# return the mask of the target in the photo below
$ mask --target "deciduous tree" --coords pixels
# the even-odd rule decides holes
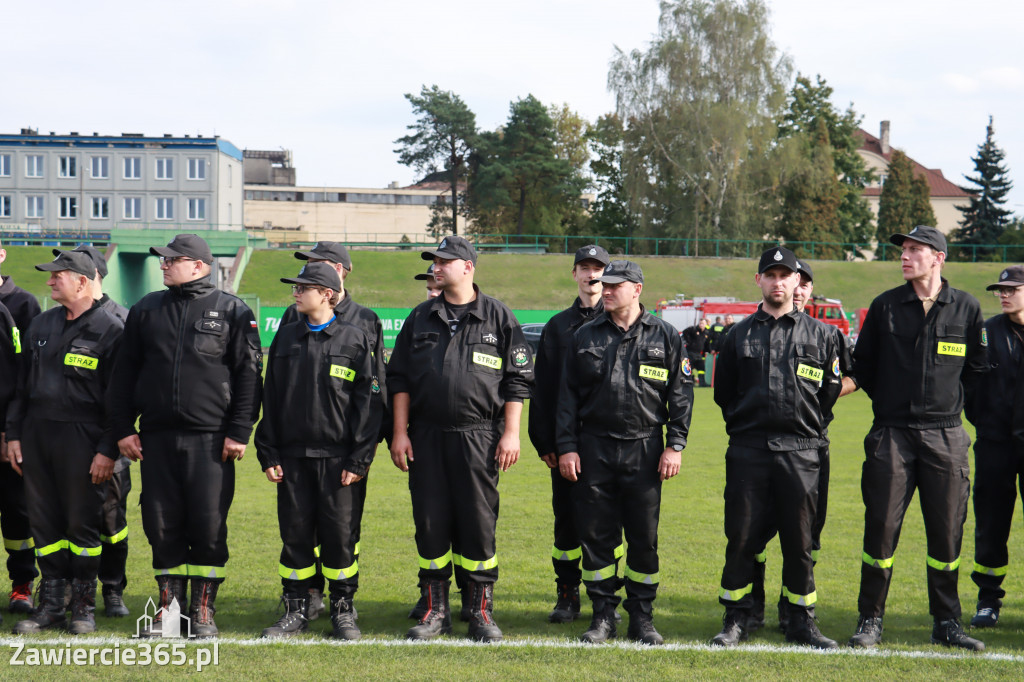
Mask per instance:
[[[880,198],[877,235],[879,258],[890,260],[898,258],[898,252],[889,242],[890,235],[900,233],[905,234],[918,225],[934,226],[936,222],[930,201],[930,193],[928,185],[924,177],[914,173],[912,162],[901,150],[895,150],[891,157]]]

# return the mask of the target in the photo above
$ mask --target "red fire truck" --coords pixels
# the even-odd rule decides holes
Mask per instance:
[[[707,318],[713,325],[716,317],[732,315],[736,322],[757,310],[758,302],[737,301],[731,297],[696,297],[688,300],[682,294],[672,300],[661,300],[656,307],[656,314],[674,326],[680,331],[697,324],[701,319]],[[850,324],[842,308],[841,301],[815,295],[805,308],[807,314],[824,323],[838,327],[845,335],[850,336]]]

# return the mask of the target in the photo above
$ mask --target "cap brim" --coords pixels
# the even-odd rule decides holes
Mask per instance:
[[[308,279],[296,277],[294,278],[281,278],[280,281],[287,284],[296,284],[305,285],[322,286],[334,290],[332,286]]]
[[[619,276],[603,276],[596,279],[603,283],[615,284],[630,281],[634,281],[627,278]]]
[[[987,291],[995,290],[995,289],[1007,287],[1015,287],[1024,286],[1024,282],[1019,282],[1011,280],[1004,280],[1004,281],[989,285],[986,288]]]
[[[437,250],[435,251],[426,251],[421,253],[421,258],[424,260],[431,260],[436,257],[448,260],[455,260],[466,259],[462,256],[451,252]]]
[[[47,263],[34,266],[38,271],[55,272],[65,270],[71,270],[66,265],[53,262]]]
[[[801,273],[805,272],[797,267],[795,267],[782,262],[774,262],[759,270],[758,274],[763,274],[769,270],[776,267],[780,267],[785,268],[792,272]]]
[[[435,279],[434,275],[430,275],[423,273],[421,273],[414,276],[415,281],[416,280],[422,280]]]
[[[296,259],[307,260],[313,259],[318,260],[326,260],[322,255],[311,252],[294,252],[294,256]]]
[[[168,247],[150,247],[149,251],[153,255],[164,257],[187,257],[186,254],[178,252]]]

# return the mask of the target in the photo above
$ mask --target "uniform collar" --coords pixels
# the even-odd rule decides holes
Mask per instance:
[[[759,322],[768,322],[774,319],[773,316],[764,311],[761,303],[759,303],[757,309],[753,315],[754,318]],[[790,318],[795,321],[797,317],[803,313],[794,306],[791,311],[778,318],[780,320],[784,318]]]
[[[952,300],[951,289],[948,282],[945,278],[941,278],[941,286],[936,298],[936,302],[947,303]],[[904,303],[919,302],[921,301],[910,282],[905,282],[903,290],[903,295],[900,301]]]
[[[0,294],[6,295],[12,293],[16,287],[13,280],[12,276],[2,276],[0,279],[2,279],[2,283],[0,283]]]
[[[466,304],[465,312],[481,320],[485,318],[480,309],[479,303],[482,295],[478,286],[474,282],[473,287],[476,296],[470,303]],[[439,296],[435,297],[432,301],[430,309],[432,312],[436,311],[440,316],[445,317],[444,308],[445,304],[444,293]]]
[[[215,289],[211,281],[211,275],[207,275],[179,285],[168,286],[168,290],[179,297],[187,299],[193,299],[201,297],[210,293]]]

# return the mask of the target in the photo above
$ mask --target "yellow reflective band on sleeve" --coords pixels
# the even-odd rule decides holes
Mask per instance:
[[[64,364],[70,366],[79,367],[85,369],[93,370],[97,369],[99,360],[100,359],[92,357],[71,353],[65,355]]]
[[[934,569],[942,571],[954,571],[958,569],[960,562],[960,557],[951,562],[943,562],[928,556],[927,559],[927,565]]]
[[[862,552],[862,558],[863,562],[871,566],[884,569],[893,567],[894,558],[891,557],[887,559],[876,559],[872,557],[865,552]]]
[[[634,571],[627,565],[624,570],[624,577],[637,583],[649,585],[655,585],[659,583],[659,573],[647,574]]]
[[[595,582],[616,577],[616,564],[612,564],[592,571],[584,569],[582,571],[582,580],[584,581]]]
[[[355,545],[353,554],[358,557],[360,553],[360,544],[358,541]]]
[[[12,340],[14,348],[14,352],[17,354],[20,354],[22,350],[21,341],[20,330],[16,327],[12,327]]]
[[[114,544],[124,540],[128,537],[128,530],[127,526],[113,536],[100,535],[101,541],[108,544]]]
[[[985,575],[993,576],[995,577],[1007,575],[1008,570],[1008,566],[996,567],[987,567],[975,562],[974,567],[974,572]]]
[[[943,342],[938,342],[938,354],[965,357],[966,355],[966,344]]]
[[[816,549],[812,549],[811,552],[811,556],[812,562],[817,563],[819,559],[820,554],[820,550]]]
[[[667,382],[668,378],[668,368],[656,367],[645,365],[640,365],[639,370],[639,377],[658,381]]]
[[[322,546],[318,545],[314,547],[314,555],[317,559],[318,558],[320,557],[320,553],[321,547]]]
[[[418,558],[420,568],[426,570],[437,570],[443,568],[452,562],[452,553],[450,550],[440,557],[432,559],[425,558],[421,556]]]
[[[620,544],[620,545],[616,547],[613,551],[613,557],[617,560],[624,556],[625,550],[624,544]]]
[[[351,578],[358,574],[358,561],[355,561],[353,564],[346,568],[336,569],[330,568],[326,566],[322,566],[322,572],[325,578],[329,580],[338,580]]]
[[[35,548],[35,555],[38,557],[42,557],[68,548],[68,544],[67,540],[60,540],[49,545],[42,547]]]
[[[797,376],[820,383],[823,378],[823,370],[821,369],[812,367],[801,363],[797,368]]]
[[[162,575],[187,576],[189,575],[188,569],[189,569],[188,565],[181,565],[164,569],[156,569],[155,573],[159,576]]]
[[[102,551],[102,546],[90,547],[82,547],[68,541],[67,548],[76,556],[84,556],[91,557],[100,556]]]
[[[33,538],[19,539],[10,539],[5,537],[3,540],[4,548],[8,551],[15,551],[33,549],[35,545]]]
[[[220,566],[187,565],[187,576],[208,579],[221,579],[226,577],[226,567]]]
[[[354,370],[347,367],[332,364],[330,367],[330,376],[334,377],[338,377],[346,381],[353,382],[357,374]]]
[[[552,548],[552,558],[559,561],[572,561],[579,560],[583,554],[580,546],[569,550],[562,550],[553,545]]]
[[[474,352],[472,356],[472,362],[475,364],[482,365],[496,370],[500,370],[503,363],[502,358],[478,352]]]
[[[762,553],[756,554],[754,558],[757,563],[766,563],[767,557],[767,552],[763,551]]]
[[[720,598],[724,600],[737,602],[752,592],[753,584],[751,583],[741,588],[730,590],[723,587],[720,588]]]
[[[793,605],[809,607],[816,603],[816,592],[804,595],[793,593],[783,586],[782,591],[783,595]]]
[[[496,567],[498,564],[496,556],[490,558],[485,560],[479,561],[469,559],[463,556],[460,564],[463,569],[467,571],[477,571],[488,570]]]
[[[279,564],[279,576],[285,579],[294,580],[304,580],[315,576],[316,572],[316,566],[315,564],[305,568],[294,568],[288,567],[283,564]]]

